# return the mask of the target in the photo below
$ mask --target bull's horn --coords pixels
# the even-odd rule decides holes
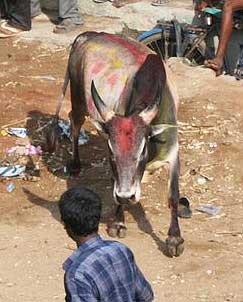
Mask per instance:
[[[150,138],[151,137],[155,136],[159,134],[160,134],[166,130],[170,128],[175,128],[179,127],[177,125],[167,124],[160,124],[156,125],[153,125],[151,128]]]
[[[101,98],[98,93],[96,88],[94,84],[94,82],[92,79],[91,88],[91,92],[94,103],[98,111],[104,122],[106,122],[111,119],[114,115],[115,114],[114,111],[108,109],[106,105]]]

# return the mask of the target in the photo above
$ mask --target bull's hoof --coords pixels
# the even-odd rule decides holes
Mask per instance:
[[[166,240],[166,255],[170,257],[177,257],[181,255],[183,253],[184,249],[184,239],[181,237],[175,237],[169,236]]]
[[[126,232],[127,228],[126,227],[123,223],[119,222],[116,222],[112,224],[108,227],[107,231],[109,236],[115,238],[113,237],[124,238],[126,237]]]
[[[68,173],[71,175],[78,175],[80,173],[81,167],[80,161],[75,161],[72,160],[68,161],[66,165]]]
[[[179,199],[178,212],[177,210],[178,216],[178,217],[183,218],[191,218],[192,216],[192,212],[190,206],[190,204],[188,198],[184,197],[183,197]]]

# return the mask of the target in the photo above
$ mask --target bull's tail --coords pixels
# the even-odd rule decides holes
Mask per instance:
[[[62,88],[62,92],[60,96],[59,97],[56,110],[55,116],[58,120],[59,118],[59,116],[61,108],[63,104],[67,88],[70,78],[69,76],[69,72],[68,68],[67,68]]]
[[[56,150],[58,142],[59,132],[59,128],[58,124],[59,120],[59,116],[64,100],[68,84],[70,79],[69,75],[69,71],[68,68],[67,68],[62,88],[62,92],[58,99],[56,110],[55,114],[52,120],[51,125],[47,132],[46,137],[46,141],[47,151],[51,153],[52,153]]]

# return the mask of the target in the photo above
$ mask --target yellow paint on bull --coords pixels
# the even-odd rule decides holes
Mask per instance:
[[[96,43],[91,43],[93,44],[89,44],[87,48],[88,48],[89,51],[94,51],[99,50],[102,46],[101,45]]]
[[[128,78],[127,74],[123,74],[121,78],[122,85],[123,84],[125,84],[126,83]]]
[[[112,66],[114,69],[118,69],[124,67],[124,64],[121,60],[117,59],[115,60],[113,60],[112,65]]]
[[[117,52],[116,53],[116,49],[112,48],[110,48],[107,50],[107,54],[111,56],[115,56]]]

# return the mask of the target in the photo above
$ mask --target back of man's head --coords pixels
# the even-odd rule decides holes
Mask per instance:
[[[89,189],[77,187],[76,188],[72,188],[63,193],[60,199],[59,204],[61,219],[64,223],[67,230],[71,230],[74,235],[79,236],[86,236],[98,232],[98,228],[101,214],[101,201],[98,195]]]

